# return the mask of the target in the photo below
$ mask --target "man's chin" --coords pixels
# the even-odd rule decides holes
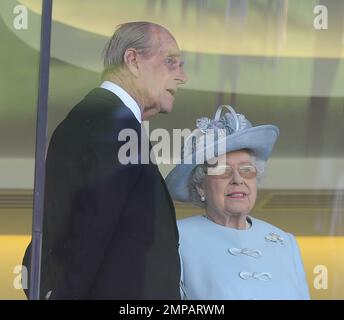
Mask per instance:
[[[158,113],[167,114],[169,113],[172,112],[173,108],[173,105],[169,106],[165,106],[160,108],[160,112]]]

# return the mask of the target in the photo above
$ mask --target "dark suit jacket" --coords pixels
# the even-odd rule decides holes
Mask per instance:
[[[121,164],[118,159],[118,151],[127,141],[118,141],[118,134],[122,129],[131,128],[137,133],[140,142],[141,136],[140,125],[132,113],[115,94],[98,87],[92,91],[74,108],[57,128],[52,136],[47,154],[41,284],[41,298],[44,299],[48,291],[53,290],[50,299],[180,299],[179,289],[180,265],[178,250],[178,233],[173,203],[157,166],[153,164]],[[129,156],[142,158],[141,151],[132,151]],[[24,259],[24,265],[29,266],[30,247]]]

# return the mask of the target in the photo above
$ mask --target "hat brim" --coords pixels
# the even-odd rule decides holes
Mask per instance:
[[[248,149],[252,151],[257,158],[257,159],[268,160],[279,134],[279,129],[273,125],[263,125],[261,126],[253,127],[229,135],[225,138],[226,142],[226,153],[243,149]],[[184,202],[189,202],[190,200],[188,185],[192,170],[200,163],[194,163],[196,162],[191,163],[181,163],[176,165],[168,175],[166,178],[166,183],[172,199]],[[207,147],[207,149],[211,149],[215,146],[213,145]],[[197,152],[198,153],[204,153],[204,149]],[[220,156],[221,152],[217,155]],[[209,158],[204,160],[210,160]]]

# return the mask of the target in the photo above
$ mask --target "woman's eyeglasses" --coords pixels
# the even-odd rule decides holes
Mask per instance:
[[[237,170],[240,176],[245,179],[252,179],[256,177],[257,175],[257,170],[255,166],[250,164],[244,164],[246,165],[242,165],[237,168],[233,168],[232,166],[226,165],[222,165],[211,167],[213,166],[206,165],[205,168],[205,173],[210,176],[214,176],[220,178],[232,178],[234,174],[234,170]]]

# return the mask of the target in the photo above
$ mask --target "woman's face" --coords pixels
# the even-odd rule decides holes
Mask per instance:
[[[216,174],[216,166],[213,171],[208,171],[203,181],[203,185],[199,190],[200,194],[205,196],[206,200],[206,208],[208,215],[211,213],[219,216],[248,215],[254,206],[256,199],[257,189],[256,178],[254,174],[250,174],[250,168],[252,171],[252,157],[247,151],[242,150],[238,151],[230,152],[218,158],[219,167],[225,164],[233,168],[232,173],[226,174]],[[241,168],[241,173],[244,177],[239,174],[238,168]],[[218,172],[224,172],[223,170]]]

